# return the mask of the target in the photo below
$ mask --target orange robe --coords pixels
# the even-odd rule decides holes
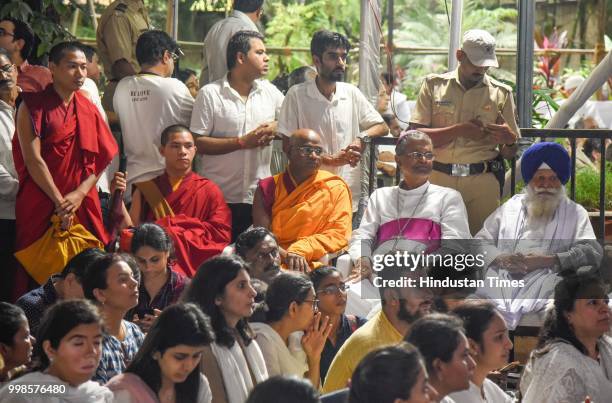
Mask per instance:
[[[259,186],[263,196],[263,202],[271,217],[271,230],[277,238],[280,246],[289,252],[304,256],[313,269],[321,265],[317,260],[329,253],[335,253],[346,248],[351,235],[352,227],[352,206],[350,190],[347,184],[339,177],[324,170],[320,170],[305,181],[297,186],[287,171],[278,175],[261,180]]]

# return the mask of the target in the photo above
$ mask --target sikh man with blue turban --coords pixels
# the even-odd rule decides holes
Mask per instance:
[[[565,185],[570,178],[571,164],[568,152],[559,144],[552,142],[542,142],[533,145],[523,153],[521,164],[521,172],[526,184],[524,192],[513,196],[486,219],[483,227],[475,237],[484,243],[485,259],[487,266],[486,277],[522,281],[511,287],[489,287],[476,293],[495,300],[511,328],[515,327],[523,314],[544,309],[547,299],[551,296],[560,273],[566,274],[585,266],[600,266],[603,254],[602,248],[597,241],[586,210],[566,196]]]

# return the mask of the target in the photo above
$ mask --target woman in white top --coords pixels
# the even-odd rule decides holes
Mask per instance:
[[[256,339],[263,353],[269,375],[292,375],[309,378],[314,387],[318,388],[320,381],[320,358],[327,338],[332,328],[328,316],[321,321],[321,313],[317,312],[317,301],[312,283],[308,277],[302,274],[286,272],[276,277],[268,287],[265,300],[267,308],[266,323],[256,323],[252,325],[256,333]]]
[[[216,341],[205,349],[201,367],[209,382],[214,402],[221,401],[231,403],[244,403],[254,385],[264,381],[268,376],[263,356],[257,344],[253,339],[254,335],[247,321],[254,311],[256,292],[251,285],[248,267],[240,257],[232,255],[214,257],[202,263],[182,297],[183,302],[192,302],[199,306],[210,318]]]
[[[491,372],[501,368],[506,365],[513,345],[509,337],[508,328],[505,321],[493,304],[487,301],[467,300],[452,311],[463,320],[466,335],[469,343],[472,356],[477,364],[470,379],[470,386],[468,390],[453,393],[449,396],[457,403],[509,403],[514,400],[491,380],[487,379],[487,375]]]
[[[115,403],[170,403],[189,402],[210,403],[212,399],[210,388],[207,379],[200,373],[199,366],[204,348],[215,339],[209,320],[195,304],[180,304],[167,307],[154,322],[137,354],[124,373],[115,376],[106,384],[114,393]]]
[[[554,297],[554,307],[547,312],[536,349],[532,352],[522,377],[520,387],[524,403],[567,403],[584,402],[588,395],[591,402],[612,402],[612,339],[604,334],[609,330],[611,317],[606,288],[602,280],[596,277],[582,274],[562,279],[555,288]]]
[[[455,403],[449,394],[468,389],[470,379],[475,367],[475,363],[470,354],[468,340],[464,332],[461,319],[453,315],[441,314],[430,314],[414,322],[406,339],[418,348],[424,359],[432,391],[432,395],[434,402]]]
[[[102,328],[101,319],[97,309],[92,303],[84,300],[68,300],[59,302],[48,309],[39,327],[38,340],[34,353],[34,371],[7,384],[0,390],[0,402],[23,403],[47,403],[84,402],[109,403],[113,402],[113,394],[109,389],[90,380],[94,374],[101,356]]]

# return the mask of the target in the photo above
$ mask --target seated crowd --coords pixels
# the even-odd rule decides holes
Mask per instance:
[[[25,58],[0,48],[0,106],[11,113],[0,113],[0,146],[1,182],[0,215],[2,299],[16,303],[0,302],[0,402],[188,402],[241,403],[288,402],[413,403],[512,402],[541,403],[612,402],[612,338],[607,284],[597,274],[604,255],[584,208],[568,198],[564,190],[572,167],[568,152],[557,143],[540,142],[523,151],[521,169],[525,190],[489,212],[477,200],[478,176],[494,177],[493,160],[454,164],[435,161],[438,152],[448,157],[448,143],[465,151],[485,135],[488,149],[507,153],[518,136],[515,122],[505,123],[514,105],[506,98],[489,122],[474,118],[460,127],[451,123],[452,101],[432,100],[449,125],[445,129],[424,123],[425,98],[431,98],[428,78],[420,95],[418,119],[398,136],[394,158],[402,179],[398,185],[376,189],[370,196],[363,186],[367,161],[362,160],[369,139],[390,132],[382,117],[356,87],[343,81],[350,44],[344,35],[323,30],[314,35],[310,48],[317,75],[282,92],[264,78],[269,64],[262,34],[241,30],[227,39],[226,74],[197,90],[195,71],[185,75],[192,88],[171,77],[181,48],[165,32],[148,29],[135,41],[135,54],[142,71],[114,83],[114,114],[121,127],[121,152],[127,159],[127,170],[117,170],[119,148],[97,98],[82,90],[95,51],[77,42],[63,42],[50,49],[49,68],[28,70]],[[501,87],[484,73],[496,55],[485,31],[467,33],[452,81],[470,91]],[[530,355],[515,391],[500,380],[515,348],[509,334],[532,312],[543,317],[538,343]],[[288,164],[272,176],[272,142],[278,133]],[[466,166],[468,175],[456,175],[455,189],[438,178]],[[428,281],[451,279],[475,286],[436,286]],[[482,265],[452,260],[469,254],[483,256]],[[489,279],[521,282],[522,286],[493,286]]]

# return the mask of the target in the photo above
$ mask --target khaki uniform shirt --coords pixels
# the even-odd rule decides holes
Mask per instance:
[[[100,19],[96,36],[99,57],[104,67],[105,76],[110,80],[114,79],[111,69],[113,64],[120,59],[125,59],[131,64],[136,72],[140,72],[140,66],[137,60],[135,52],[136,45],[139,35],[151,28],[148,16],[142,0],[116,0],[106,8]]]
[[[490,77],[485,75],[482,82],[467,90],[461,84],[458,77],[458,69],[444,74],[433,74],[426,77],[421,87],[411,122],[433,128],[441,128],[468,121],[477,118],[484,124],[491,123],[495,124],[500,114],[513,132],[520,136],[520,132],[517,125],[512,89],[508,86]],[[442,163],[477,163],[494,159],[498,154],[497,143],[492,140],[489,135],[483,134],[482,138],[472,139],[460,136],[456,138],[451,142],[435,149],[436,160]]]

